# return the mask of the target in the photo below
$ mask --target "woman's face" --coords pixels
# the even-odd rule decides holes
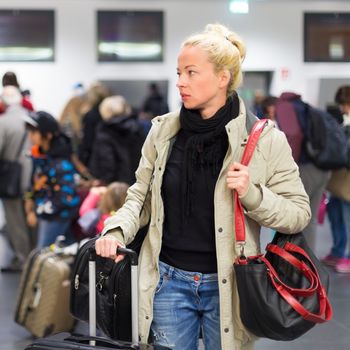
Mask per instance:
[[[185,46],[181,51],[178,57],[178,66],[177,71],[178,77],[177,84],[183,104],[188,109],[198,109],[202,117],[205,119],[212,117],[225,103],[227,98],[226,94],[227,88],[230,78],[229,72],[225,70],[218,73],[214,73],[214,65],[208,60],[208,56],[206,52],[199,48],[194,46]]]

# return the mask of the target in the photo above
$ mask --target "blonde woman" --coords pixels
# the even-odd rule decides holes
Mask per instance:
[[[115,253],[117,247],[131,242],[140,225],[150,218],[150,227],[140,252],[139,301],[140,341],[147,342],[150,336],[155,344],[164,345],[176,350],[193,350],[198,348],[200,332],[207,350],[243,350],[253,349],[254,338],[242,325],[239,314],[239,303],[232,263],[240,252],[234,241],[232,191],[237,191],[245,210],[247,233],[246,255],[254,255],[260,252],[259,242],[260,226],[266,226],[285,233],[295,233],[302,230],[310,219],[309,201],[299,177],[298,168],[294,162],[285,136],[269,122],[264,130],[248,169],[239,163],[246,143],[247,136],[245,107],[235,91],[242,80],[241,64],[245,56],[245,46],[238,36],[222,25],[208,25],[202,33],[191,36],[183,42],[178,58],[177,75],[177,87],[183,103],[180,111],[155,118],[152,127],[143,147],[142,156],[136,175],[136,182],[129,190],[125,205],[116,214],[105,222],[104,235],[96,243],[97,254],[120,261],[123,257]],[[146,201],[140,219],[140,210],[146,197]],[[146,196],[151,183],[150,196]]]

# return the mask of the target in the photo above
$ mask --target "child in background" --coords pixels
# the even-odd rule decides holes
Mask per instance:
[[[119,209],[124,203],[129,185],[122,182],[113,182],[107,186],[92,187],[90,190],[88,195],[83,202],[79,211],[80,218],[78,221],[84,234],[88,236],[92,236],[102,232],[104,220],[106,219]]]
[[[58,123],[54,117],[44,111],[41,111],[31,114],[25,117],[26,127],[33,146],[31,155],[33,163],[32,184],[30,191],[27,192],[26,197],[25,207],[27,222],[30,227],[35,227],[38,223],[38,238],[37,247],[40,248],[49,246],[56,241],[57,236],[62,235],[66,236],[66,243],[70,244],[74,242],[71,231],[71,224],[74,217],[77,213],[80,201],[75,180],[76,170],[71,160],[72,154],[70,139],[60,131]]]

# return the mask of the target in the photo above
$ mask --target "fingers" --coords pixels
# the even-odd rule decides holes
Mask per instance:
[[[235,162],[229,166],[229,170],[228,170],[226,179],[227,183],[227,187],[231,190],[235,190],[237,191],[239,196],[243,196],[248,190],[250,182],[250,178],[249,174],[248,167],[241,164],[237,162]]]
[[[96,254],[106,258],[110,258],[116,261],[117,262],[121,261],[124,257],[125,256],[121,254],[117,254],[117,247],[123,247],[125,246],[114,237],[114,236],[108,234],[104,236],[103,236],[96,240],[95,244]]]

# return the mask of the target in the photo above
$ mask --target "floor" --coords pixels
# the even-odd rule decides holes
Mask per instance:
[[[340,274],[331,271],[331,283],[330,297],[334,312],[333,320],[323,325],[318,325],[305,335],[297,340],[292,342],[278,342],[267,340],[260,340],[256,343],[255,350],[346,350],[350,348],[350,275]],[[18,284],[20,275],[18,274],[0,274],[0,350],[23,350],[27,344],[32,341],[30,334],[23,328],[15,323],[13,319]],[[322,256],[327,253],[331,242],[328,222],[319,227],[319,238],[316,249],[317,256]],[[3,266],[10,258],[9,249],[2,235],[0,233],[0,266]],[[271,233],[267,231],[262,233],[266,242],[270,239]],[[3,220],[2,213],[0,207],[0,227],[2,226]],[[201,344],[200,349],[204,349]]]

